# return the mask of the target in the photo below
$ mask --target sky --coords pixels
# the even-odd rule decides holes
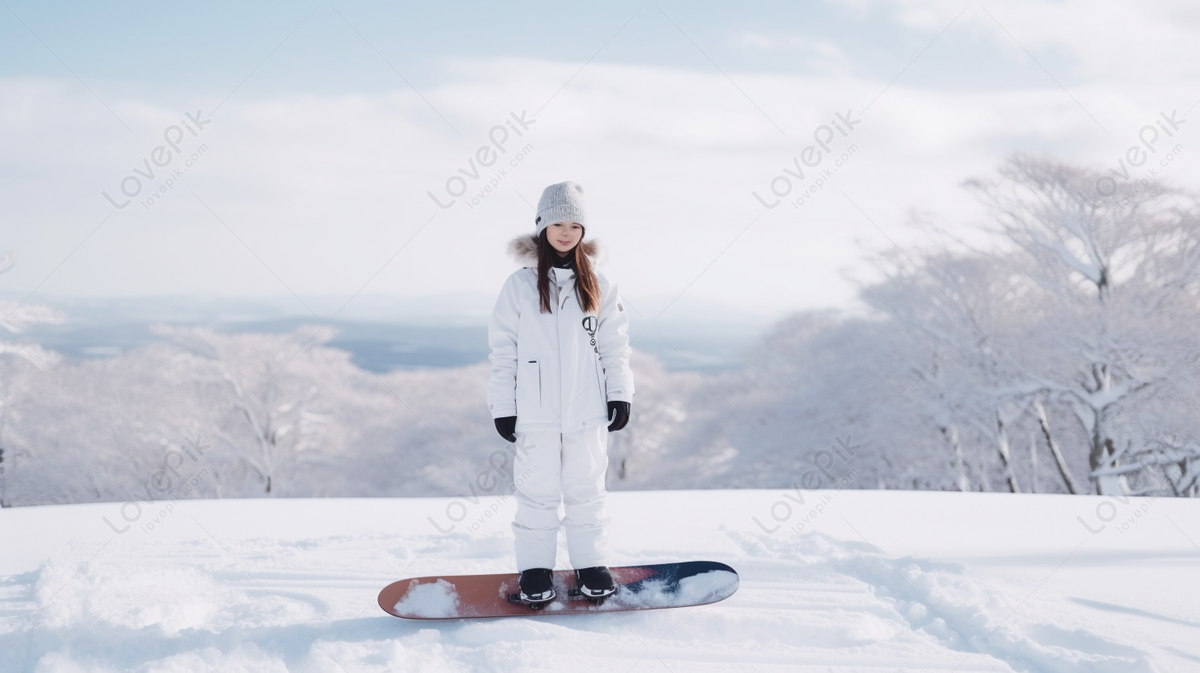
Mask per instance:
[[[1017,2],[989,5],[931,0],[859,0],[852,2],[640,3],[209,3],[198,5],[12,2],[0,16],[0,253],[14,252],[18,263],[0,279],[0,293],[21,297],[273,297],[330,315],[352,297],[475,303],[493,296],[516,265],[503,251],[509,238],[533,231],[534,206],[545,185],[571,179],[585,186],[590,237],[603,246],[600,268],[643,315],[683,311],[774,316],[809,308],[856,308],[856,284],[871,280],[870,252],[927,244],[907,222],[917,212],[972,238],[986,215],[960,184],[968,178],[987,177],[1013,152],[1032,152],[1108,171],[1161,119],[1175,119],[1174,136],[1155,140],[1158,177],[1188,186],[1200,176],[1187,116],[1200,97],[1200,63],[1194,57],[1200,8],[1187,3]]]

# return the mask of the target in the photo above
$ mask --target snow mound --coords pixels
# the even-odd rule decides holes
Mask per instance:
[[[676,588],[664,580],[651,580],[641,583],[637,592],[621,591],[619,605],[649,608],[664,608],[709,603],[732,594],[738,586],[739,581],[736,573],[719,570],[713,570],[682,579]]]
[[[965,564],[910,557],[891,558],[876,553],[869,545],[837,540],[816,532],[794,537],[761,541],[751,555],[776,559],[796,559],[810,578],[851,579],[863,583],[871,594],[891,608],[892,614],[912,632],[928,635],[947,648],[973,656],[985,655],[1012,666],[1014,670],[1046,673],[1157,673],[1146,651],[1136,646],[1114,644],[1098,633],[1082,627],[1071,633],[1035,613],[1014,622],[1009,619],[1022,602],[1006,587],[973,576]]]
[[[397,613],[411,617],[430,618],[447,618],[458,614],[460,601],[454,586],[442,578],[433,583],[419,583],[414,580],[404,598],[395,604],[394,609]]]

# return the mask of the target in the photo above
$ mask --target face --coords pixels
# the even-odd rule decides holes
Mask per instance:
[[[569,252],[581,239],[583,235],[583,227],[579,223],[571,222],[558,222],[548,226],[546,230],[547,239],[554,248],[561,254]]]

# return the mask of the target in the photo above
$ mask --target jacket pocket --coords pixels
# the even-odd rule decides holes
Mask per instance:
[[[518,416],[522,415],[529,416],[534,412],[540,410],[542,406],[541,398],[542,394],[541,389],[540,364],[539,360],[526,360],[519,363],[517,378],[517,410]]]

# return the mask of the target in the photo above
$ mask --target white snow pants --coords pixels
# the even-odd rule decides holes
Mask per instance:
[[[533,568],[555,568],[560,500],[565,504],[565,517],[560,521],[565,529],[570,565],[577,569],[607,564],[609,552],[605,528],[610,519],[605,508],[608,433],[606,423],[566,433],[554,431],[516,432],[516,457],[514,463],[515,494],[517,510],[513,525],[518,572]]]

